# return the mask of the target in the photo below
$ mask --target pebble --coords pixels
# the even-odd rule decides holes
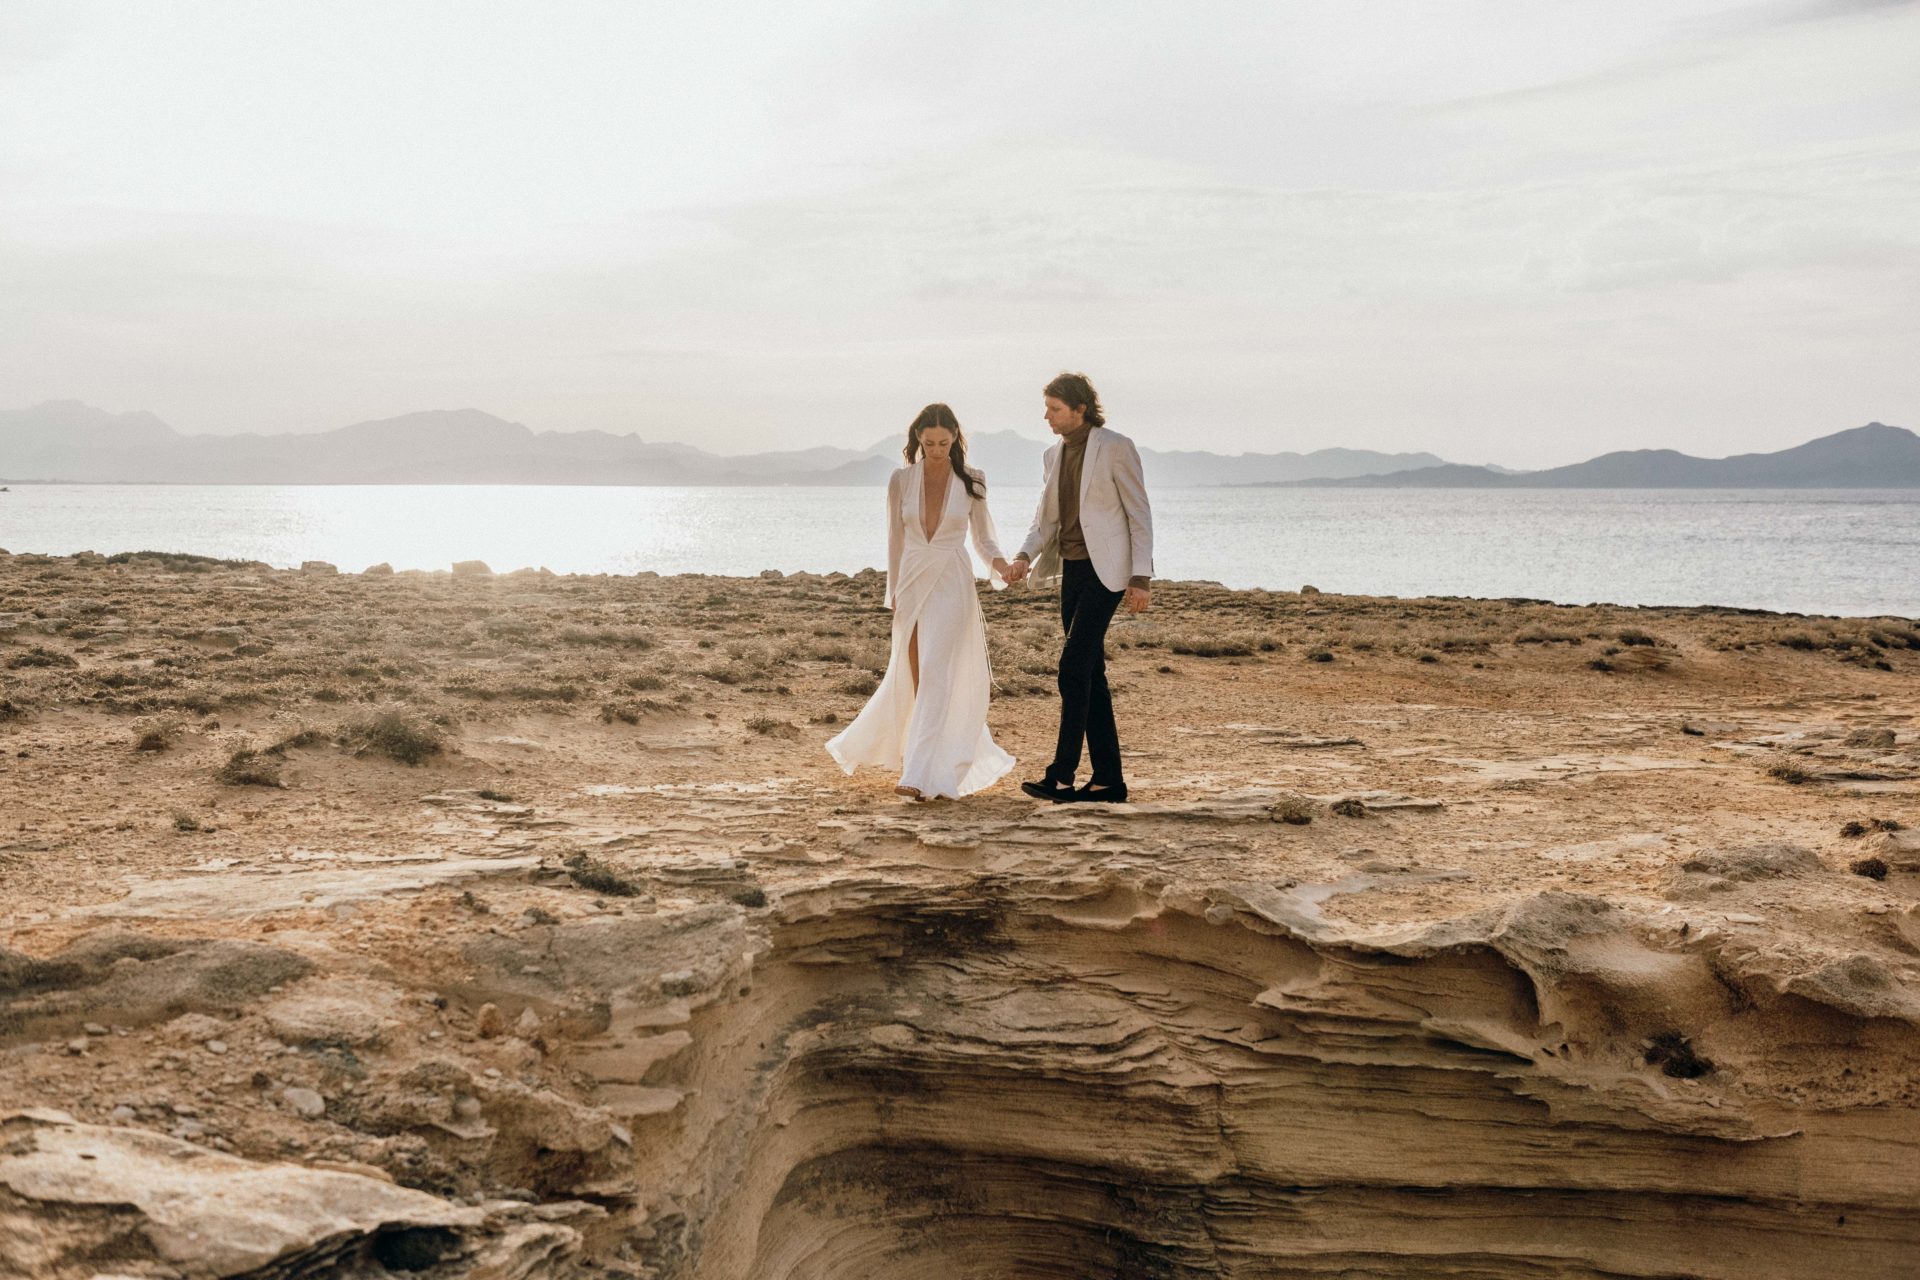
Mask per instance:
[[[90,1041],[84,1037],[71,1039],[66,1046],[68,1052],[76,1056],[85,1054],[89,1050]]]
[[[294,1086],[283,1090],[282,1098],[288,1107],[301,1117],[311,1119],[323,1117],[326,1109],[324,1098],[315,1091],[304,1087]]]
[[[225,1055],[228,1051],[228,1047],[222,1040],[214,1039],[206,1042],[205,1048],[211,1053],[217,1055]]]
[[[88,1036],[105,1036],[110,1034],[109,1030],[105,1025],[90,1022],[85,1024],[83,1029]]]
[[[133,1108],[124,1104],[113,1107],[108,1118],[118,1123],[128,1123],[135,1119],[137,1114]]]
[[[492,1038],[503,1034],[506,1028],[504,1018],[497,1006],[490,1001],[481,1005],[477,1017],[477,1030],[482,1037]]]

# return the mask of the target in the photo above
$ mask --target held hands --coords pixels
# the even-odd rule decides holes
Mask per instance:
[[[1021,559],[1016,559],[1010,562],[997,560],[994,565],[995,569],[1009,585],[1020,583],[1028,576],[1030,568],[1028,561]]]
[[[1129,586],[1125,591],[1123,598],[1122,605],[1129,614],[1141,614],[1148,609],[1150,605],[1151,595],[1149,589],[1133,586]]]

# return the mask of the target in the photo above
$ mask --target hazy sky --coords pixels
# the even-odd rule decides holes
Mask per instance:
[[[1611,448],[1671,445],[1707,455],[1781,447],[1875,418],[1920,429],[1920,4],[1907,0],[1345,0],[1244,3],[510,3],[0,0],[0,408],[71,396],[111,409],[151,409],[184,431],[313,430],[425,408],[476,406],[545,430],[598,427],[730,452],[821,443],[865,445],[942,398],[973,428],[1041,431],[1038,388],[1062,366],[1092,373],[1117,425],[1154,447],[1430,449],[1456,460],[1552,466]]]

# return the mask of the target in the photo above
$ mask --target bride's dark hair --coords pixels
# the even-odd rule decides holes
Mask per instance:
[[[921,451],[920,436],[926,429],[940,428],[951,432],[954,438],[950,454],[951,465],[970,497],[977,499],[984,498],[984,488],[978,476],[966,464],[964,435],[953,411],[945,403],[932,403],[922,409],[909,427],[908,438],[903,453],[906,461],[910,466],[918,460]]]

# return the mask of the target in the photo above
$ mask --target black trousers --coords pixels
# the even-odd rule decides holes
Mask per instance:
[[[1105,641],[1108,627],[1125,593],[1107,589],[1096,574],[1090,560],[1064,560],[1061,607],[1065,639],[1059,664],[1058,686],[1061,697],[1061,716],[1054,760],[1046,772],[1049,779],[1062,784],[1071,783],[1080,764],[1083,740],[1092,765],[1092,786],[1123,786],[1122,758],[1105,666]]]

